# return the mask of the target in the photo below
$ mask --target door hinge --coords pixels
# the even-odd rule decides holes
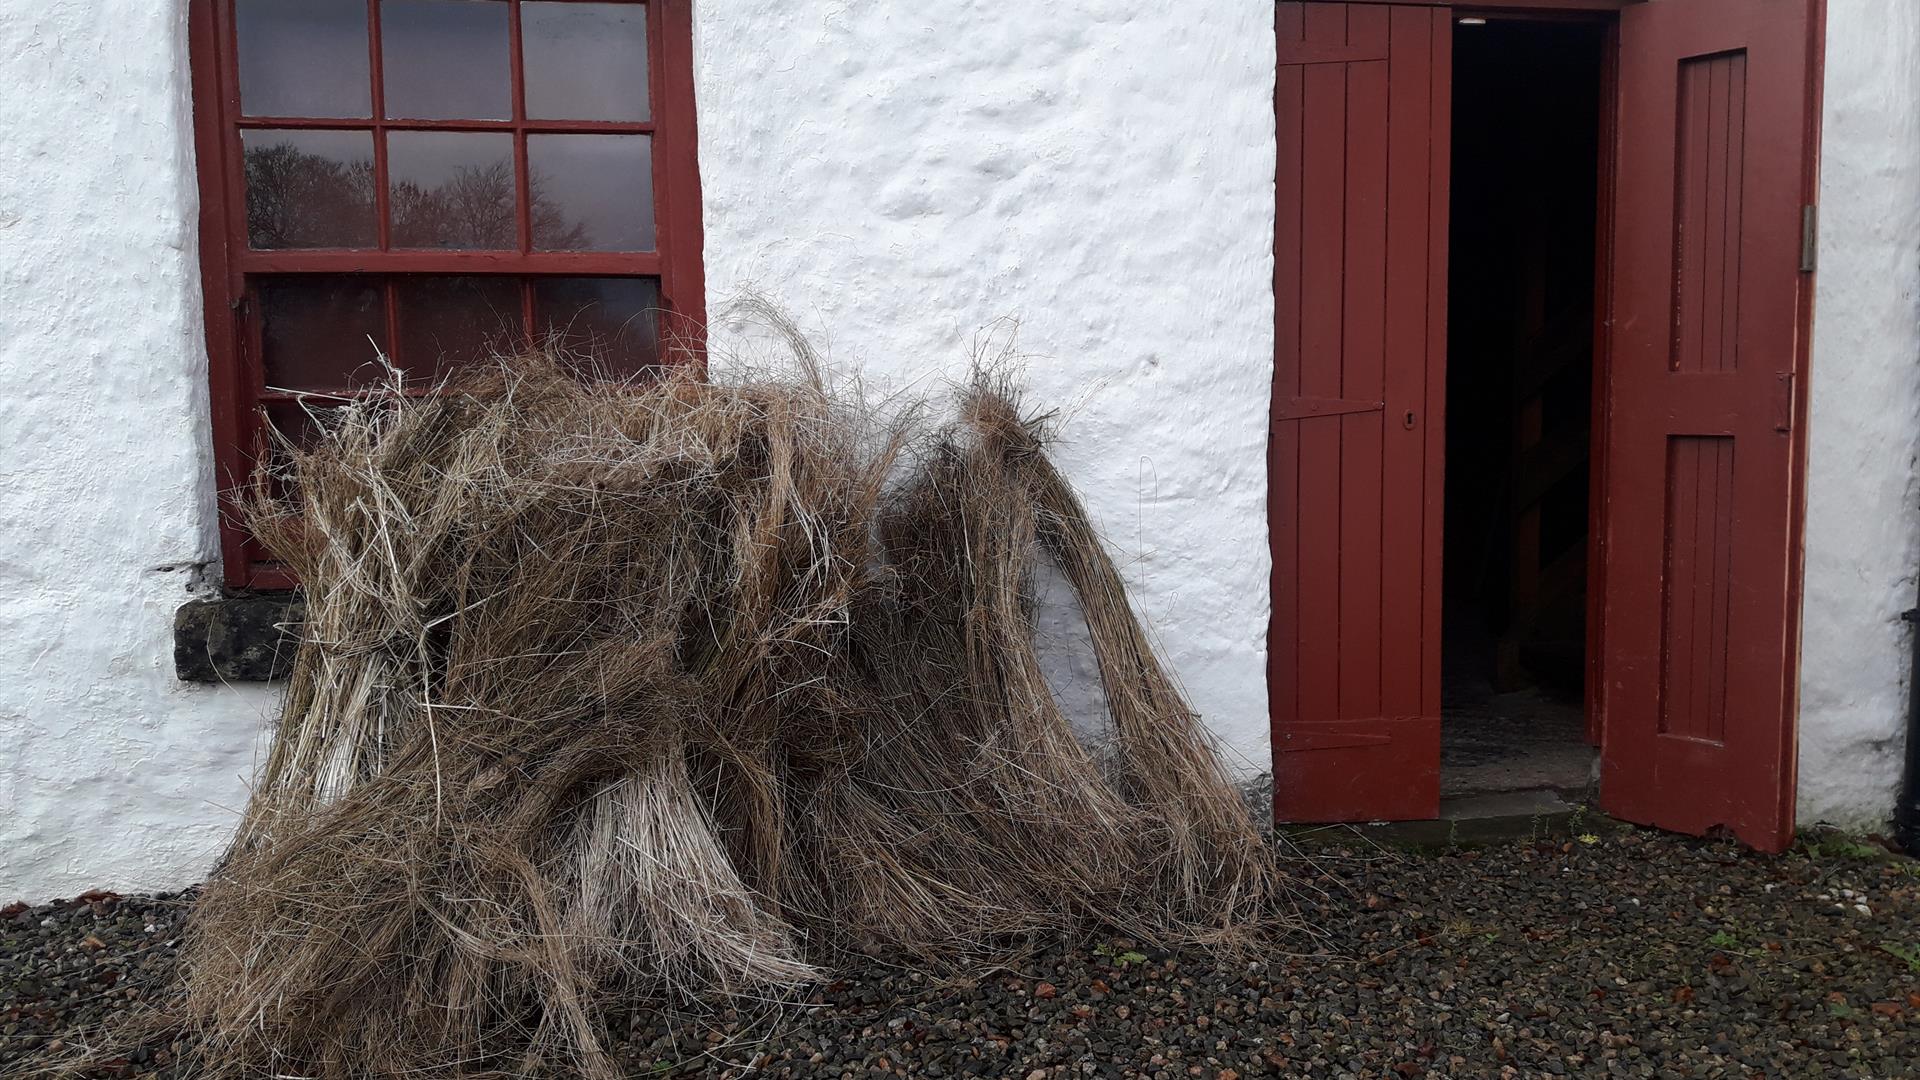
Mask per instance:
[[[1792,431],[1793,420],[1795,376],[1794,372],[1776,373],[1776,382],[1773,412],[1774,430],[1783,433]]]
[[[1802,238],[1799,270],[1804,273],[1815,272],[1817,260],[1818,230],[1818,207],[1810,204],[1803,206],[1802,217]]]

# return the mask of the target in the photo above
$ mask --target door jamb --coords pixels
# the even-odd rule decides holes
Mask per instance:
[[[1561,12],[1600,13],[1614,13],[1646,2],[1646,0],[1474,0],[1464,3],[1459,0],[1346,0],[1350,3],[1452,7],[1476,13],[1487,11],[1506,11],[1535,14]]]
[[[1606,698],[1602,664],[1604,653],[1607,519],[1609,515],[1606,492],[1612,333],[1610,319],[1614,216],[1616,211],[1619,35],[1617,19],[1608,19],[1602,48],[1598,158],[1596,194],[1592,366],[1591,376],[1586,614],[1584,720],[1586,741],[1598,751],[1605,734]]]
[[[1795,360],[1791,407],[1792,443],[1789,453],[1788,562],[1785,585],[1787,610],[1784,643],[1782,702],[1787,714],[1782,728],[1785,745],[1780,747],[1782,798],[1789,811],[1787,827],[1791,831],[1797,817],[1797,774],[1800,726],[1799,697],[1804,578],[1812,345],[1817,277],[1817,233],[1814,269],[1803,271],[1796,325]],[[1819,208],[1828,0],[1810,0],[1802,189],[1802,205]]]

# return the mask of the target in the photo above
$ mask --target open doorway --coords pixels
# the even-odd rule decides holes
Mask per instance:
[[[1593,397],[1596,240],[1605,25],[1586,21],[1491,20],[1457,22],[1454,31],[1450,276],[1447,386],[1440,791],[1449,798],[1520,790],[1586,796],[1594,781],[1596,752],[1587,739],[1585,696]]]
[[[1276,5],[1275,340],[1268,469],[1273,611],[1268,650],[1276,818],[1297,823],[1466,817],[1467,799],[1443,809],[1442,790],[1587,790],[1594,770],[1584,735],[1603,736],[1601,809],[1620,818],[1698,834],[1726,824],[1751,843],[1777,850],[1792,838],[1798,542],[1803,499],[1805,354],[1811,309],[1818,67],[1807,45],[1819,35],[1815,0],[1457,0],[1452,4],[1284,0]]]

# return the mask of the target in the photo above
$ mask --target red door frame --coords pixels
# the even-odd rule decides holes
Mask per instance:
[[[1497,13],[1508,15],[1531,15],[1561,13],[1584,15],[1606,15],[1649,1],[1647,0],[1347,0],[1352,3],[1373,4],[1395,4],[1407,6],[1451,7],[1459,15],[1481,15]]]
[[[1814,207],[1814,269],[1801,295],[1796,320],[1796,349],[1801,362],[1790,405],[1792,429],[1796,434],[1790,452],[1789,541],[1786,639],[1791,648],[1783,671],[1783,699],[1788,710],[1783,761],[1787,805],[1797,820],[1797,776],[1799,724],[1800,652],[1804,598],[1805,540],[1812,347],[1817,273],[1820,190],[1828,0],[1810,0],[1805,126],[1802,185],[1804,205]],[[1787,834],[1780,837],[1779,850],[1789,845],[1795,820],[1789,820]]]
[[[1599,18],[1609,24],[1602,65],[1601,155],[1596,214],[1596,257],[1592,440],[1588,569],[1590,596],[1604,596],[1606,569],[1607,404],[1612,346],[1609,319],[1616,184],[1614,147],[1617,139],[1619,39],[1613,15],[1644,0],[1441,0],[1347,0],[1357,4],[1396,4],[1453,8],[1455,13],[1500,18]],[[1788,501],[1789,563],[1785,583],[1787,620],[1782,695],[1786,710],[1785,743],[1780,749],[1787,807],[1792,807],[1797,762],[1799,647],[1803,595],[1808,395],[1814,288],[1801,290],[1795,347],[1801,362],[1790,405],[1794,438],[1790,453],[1791,488]],[[1817,205],[1826,13],[1826,0],[1810,0],[1805,153],[1802,181],[1807,205]],[[1605,603],[1589,603],[1587,633],[1587,739],[1598,747],[1604,738],[1607,713],[1604,670]],[[1781,848],[1790,840],[1791,820],[1786,830],[1761,847]]]

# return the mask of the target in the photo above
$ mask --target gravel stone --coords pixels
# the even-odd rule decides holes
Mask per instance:
[[[1290,855],[1299,912],[1314,931],[1281,940],[1267,955],[1230,962],[1196,953],[1160,954],[1119,938],[1052,946],[1013,969],[944,980],[871,962],[790,1001],[696,1010],[638,1003],[610,1025],[634,1076],[1155,1078],[1288,1076],[1396,1080],[1456,1077],[1893,1077],[1920,1074],[1920,862],[1894,857],[1760,855],[1726,844],[1628,832],[1424,856],[1324,842]],[[0,907],[0,1076],[58,1060],[103,1020],[171,987],[174,952],[188,895],[131,898],[92,892],[54,905]],[[148,1046],[108,1063],[97,1076],[194,1076],[179,1046]]]

